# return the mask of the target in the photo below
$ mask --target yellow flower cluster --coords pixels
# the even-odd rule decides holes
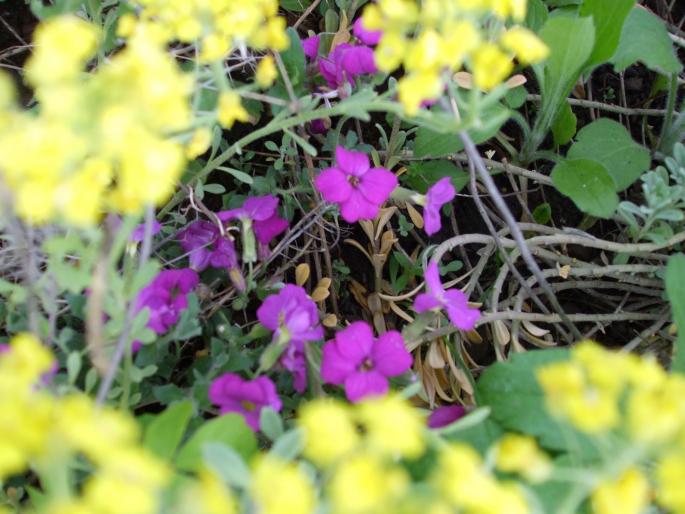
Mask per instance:
[[[63,480],[70,455],[82,454],[97,470],[85,483],[80,497],[71,497],[68,491],[61,491],[47,510],[50,514],[74,513],[129,514],[133,512],[143,514],[157,512],[159,492],[170,476],[166,467],[137,444],[138,426],[127,416],[109,409],[98,409],[89,397],[77,394],[56,398],[39,388],[40,377],[51,369],[52,355],[31,335],[18,335],[12,341],[9,350],[0,356],[0,408],[4,412],[0,424],[0,482],[31,467],[46,474],[46,487],[53,481]]]
[[[627,439],[633,450],[639,455],[655,460],[656,496],[660,504],[671,512],[685,514],[685,491],[682,486],[685,476],[685,376],[678,374],[667,374],[654,359],[642,358],[632,354],[611,352],[592,342],[586,341],[573,348],[571,360],[546,366],[537,373],[538,380],[545,394],[549,411],[585,433],[597,435],[612,431]],[[648,480],[638,468],[630,468],[598,487],[593,496],[593,504],[598,514],[613,512],[641,512],[651,494]]]
[[[403,0],[380,0],[365,7],[362,20],[364,27],[369,30],[383,30],[383,36],[375,52],[376,63],[379,69],[389,73],[403,65],[406,74],[398,81],[398,96],[408,115],[415,115],[424,101],[437,99],[442,93],[450,75],[465,66],[472,72],[475,85],[482,90],[489,91],[504,81],[512,71],[514,57],[522,64],[536,63],[547,57],[548,49],[533,33],[520,26],[514,26],[508,29],[493,28],[491,35],[482,29],[484,19],[493,16],[500,19],[499,28],[502,20],[512,19],[518,23],[525,17],[527,0]]]
[[[286,24],[285,19],[277,15],[278,7],[278,0],[247,0],[243,2],[232,0],[137,0],[133,3],[141,8],[138,19],[131,15],[124,17],[120,20],[119,35],[128,36],[142,27],[153,25],[159,29],[168,41],[176,40],[186,43],[200,42],[200,59],[205,62],[212,62],[223,58],[235,48],[250,46],[257,49],[284,50],[288,44],[288,38],[285,32]]]
[[[8,93],[0,93],[0,182],[12,192],[17,213],[32,223],[45,223],[60,217],[71,223],[85,225],[95,223],[105,210],[131,214],[139,212],[145,205],[161,203],[172,193],[185,164],[184,147],[171,136],[187,129],[192,121],[188,100],[193,87],[191,78],[183,74],[165,49],[164,42],[154,30],[139,31],[129,39],[125,48],[90,74],[82,70],[97,47],[99,34],[95,27],[73,16],[65,16],[52,19],[40,25],[35,32],[35,50],[25,69],[28,82],[34,89],[39,105],[36,113],[21,110],[10,102]],[[8,88],[0,84],[0,91]]]

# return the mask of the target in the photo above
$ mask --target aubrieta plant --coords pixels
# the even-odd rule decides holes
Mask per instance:
[[[676,2],[667,7],[667,24],[633,0],[56,0],[26,3],[28,23],[15,27],[0,17],[21,48],[0,49],[0,64],[20,59],[0,74],[0,514],[685,514],[685,271],[683,110],[677,111],[683,77],[674,43],[684,47]],[[625,77],[635,66],[652,79],[648,107],[630,107]],[[621,106],[600,102],[590,78],[598,75],[621,90]]]

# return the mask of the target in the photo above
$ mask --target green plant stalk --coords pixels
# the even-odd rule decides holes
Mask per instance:
[[[673,119],[678,89],[678,75],[673,72],[669,85],[667,100],[666,113],[659,141],[659,149],[666,154],[670,154],[674,145],[679,138],[678,129],[682,112],[674,128],[673,123]]]

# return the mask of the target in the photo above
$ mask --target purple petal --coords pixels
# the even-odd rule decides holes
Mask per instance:
[[[246,214],[248,216],[254,221],[263,221],[273,217],[277,210],[279,202],[279,198],[272,195],[263,195],[265,196],[254,197],[250,197],[246,199],[242,207]]]
[[[286,370],[290,371],[293,377],[293,386],[296,391],[301,394],[305,392],[307,384],[307,371],[305,350],[303,341],[291,341],[281,358],[280,363]]]
[[[379,206],[385,202],[396,187],[398,183],[396,175],[385,168],[372,168],[360,177],[359,189],[367,200]]]
[[[360,191],[354,188],[348,199],[341,203],[341,216],[349,223],[354,223],[361,219],[372,219],[377,216],[379,209],[379,205],[368,201]]]
[[[421,313],[442,306],[442,303],[436,298],[430,294],[422,293],[417,296],[415,300],[413,305],[414,309],[417,313]]]
[[[341,57],[340,62],[342,69],[349,79],[359,75],[376,73],[378,70],[375,63],[374,53],[371,48],[364,46],[354,46],[346,49]]]
[[[318,191],[321,193],[324,200],[337,203],[346,201],[349,197],[353,189],[344,172],[337,168],[326,168],[315,179],[315,185]]]
[[[358,38],[363,44],[373,46],[377,45],[382,37],[383,33],[382,31],[373,31],[365,29],[362,22],[362,18],[360,16],[355,22],[353,26],[353,32],[354,36]]]
[[[273,238],[279,235],[288,228],[288,224],[287,220],[280,218],[277,213],[270,218],[263,221],[257,221],[253,223],[253,229],[257,240],[264,245],[269,244]]]
[[[462,417],[463,417],[466,411],[464,407],[460,405],[456,405],[452,406],[445,406],[435,409],[431,414],[428,420],[428,427],[432,429],[442,428],[451,424]]]
[[[320,35],[315,35],[302,40],[302,45],[304,53],[306,57],[313,61],[317,59],[320,41]]]
[[[445,292],[445,296],[446,304],[445,308],[449,319],[456,327],[462,330],[472,330],[477,322],[480,318],[480,313],[478,309],[470,308],[467,304],[467,299],[463,292],[457,289],[451,289]]]
[[[380,335],[373,347],[372,352],[372,359],[375,370],[387,377],[391,377],[399,375],[410,369],[412,364],[412,358],[405,346],[404,341],[400,333],[396,331],[389,331],[384,334]]]
[[[370,325],[364,321],[355,321],[346,328],[337,332],[335,338],[338,350],[342,356],[348,360],[352,361],[357,365],[362,363],[366,358],[370,356],[373,343],[373,334]]]
[[[387,379],[381,374],[375,371],[368,371],[364,372],[356,372],[350,375],[345,381],[345,390],[348,400],[355,403],[369,396],[381,396],[387,393],[389,386]]]
[[[435,261],[430,261],[425,271],[424,276],[427,290],[434,295],[437,299],[441,299],[442,293],[444,290],[440,278],[439,270],[438,265]]]
[[[335,152],[337,165],[344,173],[355,176],[360,177],[368,171],[370,167],[369,159],[366,153],[348,150],[341,146],[337,146]]]
[[[456,194],[456,192],[449,177],[445,177],[434,184],[428,191],[426,197],[426,203],[423,214],[425,224],[424,229],[427,234],[431,235],[439,231],[441,227],[440,211],[443,205],[453,200]]]
[[[320,372],[321,377],[324,383],[328,383],[338,385],[342,385],[347,377],[355,371],[358,364],[356,361],[351,361],[339,353],[337,341],[329,341],[323,345],[322,352],[322,358]]]
[[[245,214],[243,207],[224,211],[217,212],[216,214],[219,220],[225,223],[233,220],[237,219]]]
[[[337,67],[336,63],[331,56],[327,57],[322,57],[318,60],[319,70],[320,74],[326,81],[329,88],[335,89],[339,86],[338,82],[337,73]]]
[[[142,223],[135,228],[129,238],[130,242],[142,242],[144,237],[145,229],[145,223]],[[161,229],[161,225],[157,220],[153,220],[151,231],[151,236],[157,235]]]

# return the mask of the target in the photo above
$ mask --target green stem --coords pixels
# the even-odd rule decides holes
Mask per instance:
[[[678,87],[677,74],[673,73],[670,80],[667,100],[666,113],[659,141],[659,149],[665,153],[670,154],[673,145],[672,138],[670,133],[672,126]]]

